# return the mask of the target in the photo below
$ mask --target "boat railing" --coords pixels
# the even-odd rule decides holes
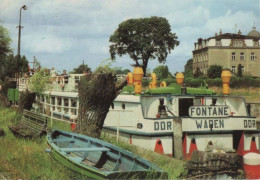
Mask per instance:
[[[51,119],[51,128],[53,124],[53,119],[60,120],[58,121],[63,121],[71,123],[71,122],[76,121],[77,117],[77,115],[78,107],[69,106],[53,104],[46,102],[42,102],[38,100],[36,100],[37,102],[33,107],[35,111],[41,111],[38,113],[40,113],[45,116]],[[42,108],[37,107],[37,103],[41,104],[42,106]],[[55,115],[58,115],[62,118],[55,118]],[[66,119],[67,117],[67,121]]]
[[[70,75],[62,76],[51,76],[49,80],[49,82],[46,87],[46,90],[49,91],[68,92],[78,92],[78,84],[80,80],[80,77],[84,75],[85,74],[68,74]],[[29,89],[29,85],[30,77],[23,77],[19,78],[19,83],[17,83],[19,92],[20,91],[24,91],[27,89]]]

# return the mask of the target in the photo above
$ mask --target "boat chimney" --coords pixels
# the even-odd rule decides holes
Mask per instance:
[[[138,67],[134,67],[133,76],[135,89],[135,93],[137,94],[141,94],[142,90],[142,78],[144,74],[143,71],[142,67],[136,66]]]
[[[128,72],[127,75],[127,85],[131,85],[132,87],[133,83],[133,74],[130,72]]]
[[[149,89],[153,89],[156,88],[157,83],[156,78],[156,74],[155,73],[151,73],[152,82],[150,82],[149,87]]]
[[[181,94],[187,94],[187,89],[185,84],[183,84],[183,86],[181,88]]]
[[[226,69],[228,70],[223,70],[221,76],[223,84],[223,95],[229,95],[230,93],[230,89],[229,85],[231,77],[232,76],[230,70]]]
[[[177,73],[176,76],[176,80],[177,84],[179,84],[182,88],[182,85],[184,81],[184,77],[183,73]]]

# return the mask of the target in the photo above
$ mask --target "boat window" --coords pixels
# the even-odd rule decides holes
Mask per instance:
[[[48,95],[46,98],[46,102],[49,103],[50,103],[50,97]]]
[[[71,99],[71,105],[72,107],[76,107],[77,105],[76,99]]]
[[[122,103],[122,109],[125,109],[125,103]]]
[[[61,106],[62,102],[61,104],[61,98],[59,97],[58,96],[57,101],[58,106]]]
[[[69,101],[66,97],[64,100],[64,106],[68,106],[69,105]]]
[[[50,98],[52,99],[51,102],[52,105],[55,105],[55,97]]]
[[[65,98],[64,99],[64,106],[69,106],[69,99]],[[69,112],[68,111],[68,108],[64,108],[65,113]]]
[[[54,105],[55,105],[55,97],[51,97],[51,104]],[[52,109],[55,110],[55,106],[52,106]]]
[[[180,98],[179,101],[179,116],[189,116],[189,107],[193,106],[194,105],[193,98]]]

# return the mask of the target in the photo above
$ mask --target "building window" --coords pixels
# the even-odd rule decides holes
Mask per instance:
[[[243,47],[243,41],[233,41],[233,47]]]
[[[236,53],[234,52],[232,52],[232,60],[236,60]]]
[[[240,60],[245,60],[244,53],[242,51],[240,54]]]
[[[216,46],[221,46],[222,45],[221,40],[216,40]]]
[[[243,73],[245,71],[245,67],[243,66],[241,66],[241,69]]]
[[[232,66],[231,70],[234,74],[236,71],[236,66]]]
[[[251,54],[251,61],[254,61],[255,59],[255,53],[253,51]]]
[[[258,46],[258,41],[256,40],[253,41],[253,46]]]

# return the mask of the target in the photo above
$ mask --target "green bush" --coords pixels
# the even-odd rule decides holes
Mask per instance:
[[[172,83],[176,83],[176,79],[174,78],[166,78],[162,79],[162,81],[160,81],[159,86],[161,82],[164,81],[166,82],[167,86],[168,86]]]
[[[206,81],[209,86],[214,86],[221,87],[222,86],[222,82],[221,78],[215,78],[213,79],[207,79]]]

